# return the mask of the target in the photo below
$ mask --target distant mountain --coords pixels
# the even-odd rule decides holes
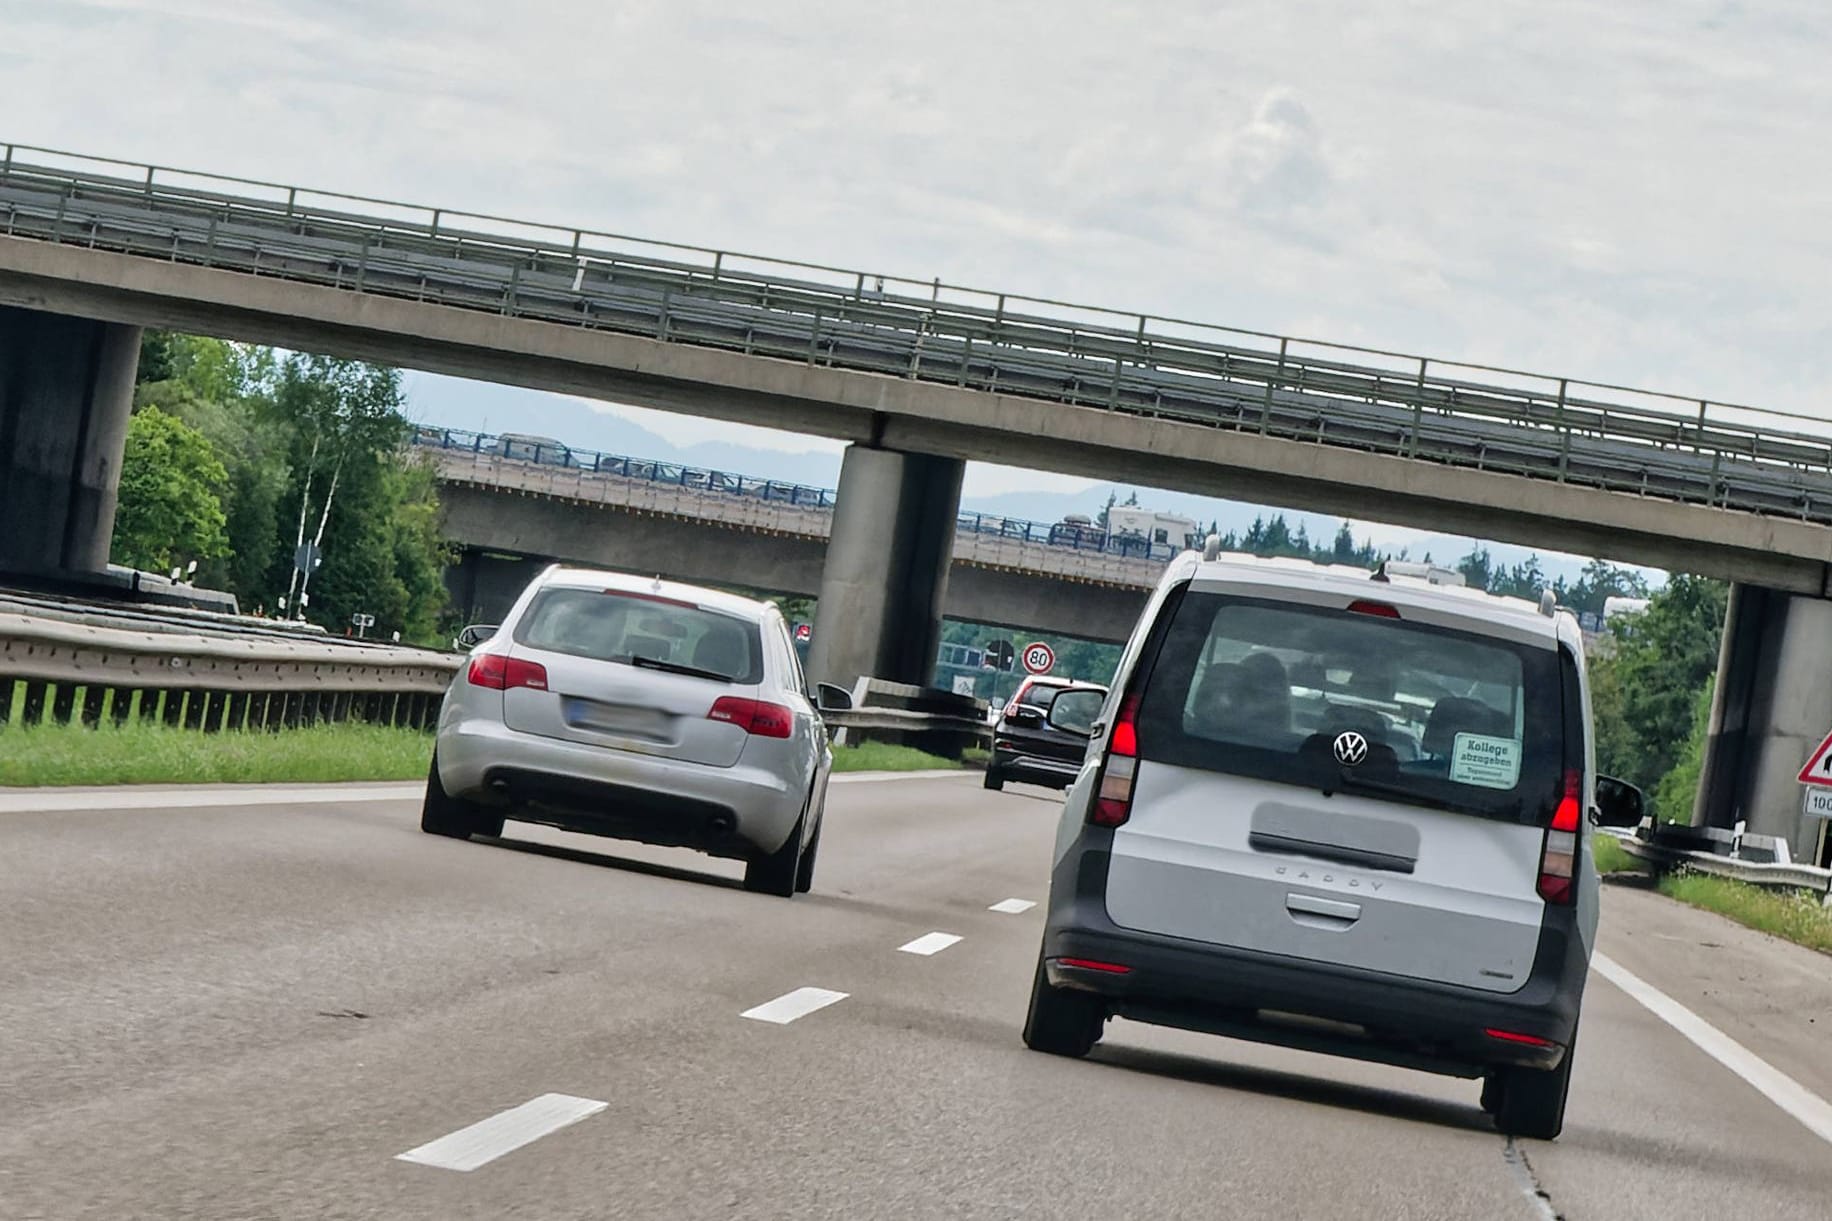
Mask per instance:
[[[833,442],[809,438],[806,450],[767,448],[722,440],[679,445],[625,416],[598,410],[576,398],[422,373],[407,377],[408,413],[419,423],[477,432],[509,431],[551,437],[573,448],[624,455],[830,489],[837,485],[842,454]],[[1099,485],[1078,492],[1026,491],[963,498],[962,510],[1054,524],[1075,512],[1096,518],[1112,493],[1122,502],[1135,492],[1143,506],[1188,517],[1205,527],[1214,522],[1222,533],[1245,533],[1257,517],[1271,517],[1282,510],[1162,489]],[[1453,564],[1478,544],[1468,537],[1435,534],[1375,523],[1353,522],[1356,537],[1392,554]],[[1332,540],[1343,519],[1310,513],[1284,512],[1293,532],[1302,524],[1313,541]],[[1548,577],[1575,579],[1583,566],[1583,559],[1538,552]],[[1524,562],[1534,550],[1508,544],[1488,544],[1496,565],[1505,567]]]

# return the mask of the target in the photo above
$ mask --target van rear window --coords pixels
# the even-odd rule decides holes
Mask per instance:
[[[1334,792],[1341,791],[1522,823],[1546,824],[1563,792],[1563,706],[1557,650],[1388,618],[1298,604],[1193,591],[1181,599],[1147,681],[1138,721],[1140,755],[1145,759]]]

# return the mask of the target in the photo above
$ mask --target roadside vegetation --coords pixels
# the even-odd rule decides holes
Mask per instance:
[[[1614,836],[1599,833],[1592,836],[1593,853],[1598,871],[1605,875],[1620,873],[1645,872],[1646,866],[1626,851]]]
[[[406,643],[436,644],[449,636],[436,486],[429,469],[402,448],[410,433],[397,369],[155,331],[144,338],[122,469],[112,560],[162,575],[181,568],[196,585],[233,592],[243,611],[282,617],[306,604],[305,617],[341,635],[358,612],[375,616],[371,634],[386,638],[398,630]],[[321,559],[307,580],[295,568],[295,555],[309,544]]]
[[[158,724],[133,722],[118,728],[108,724],[91,730],[79,723],[0,729],[0,787],[97,786],[119,784],[312,783],[424,779],[433,747],[430,736],[415,730],[353,723],[315,726],[275,733],[238,731],[210,734]]]
[[[961,762],[933,755],[912,747],[879,742],[866,742],[858,745],[834,748],[833,772],[899,772],[960,769]]]
[[[1817,898],[1805,892],[1778,892],[1723,878],[1681,871],[1664,877],[1659,884],[1660,892],[1672,898],[1720,914],[1751,928],[1832,955],[1832,910],[1822,906]]]

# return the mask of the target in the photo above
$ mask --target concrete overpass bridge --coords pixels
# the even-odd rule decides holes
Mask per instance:
[[[1738,582],[1700,817],[1722,826],[1740,817],[1805,844],[1793,774],[1812,741],[1832,726],[1832,477],[1832,429],[1825,422],[1731,405],[919,281],[0,145],[0,462],[0,569],[98,569],[106,554],[138,326],[172,327],[849,440],[823,576],[814,672],[919,678],[929,667],[946,595],[963,460],[974,458],[1402,524],[1717,576]]]
[[[499,618],[539,566],[553,559],[812,597],[819,596],[836,505],[833,491],[570,449],[511,457],[494,438],[422,428],[415,449],[431,462],[441,485],[442,533],[462,554],[449,582],[456,602],[482,621]],[[1125,641],[1173,549],[1165,546],[1102,547],[1102,540],[1038,523],[964,512],[956,520],[944,608],[946,616],[971,622],[1114,643]]]

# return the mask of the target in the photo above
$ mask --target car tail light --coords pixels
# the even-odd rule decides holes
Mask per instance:
[[[1351,603],[1347,609],[1351,613],[1361,614],[1393,619],[1401,619],[1399,611],[1393,605],[1367,600],[1358,600]]]
[[[1563,796],[1556,810],[1551,826],[1546,833],[1539,871],[1537,890],[1541,897],[1550,904],[1569,905],[1575,901],[1574,882],[1580,830],[1583,819],[1582,804],[1582,777],[1578,771],[1566,771]]]
[[[732,724],[755,736],[783,739],[790,738],[793,727],[793,714],[789,708],[772,703],[747,698],[727,696],[717,700],[708,713],[708,719]]]
[[[1488,1037],[1498,1041],[1539,1048],[1550,1048],[1558,1045],[1551,1040],[1524,1033],[1492,1028],[1487,1028],[1483,1033]]]
[[[539,664],[499,654],[483,653],[472,658],[467,674],[467,680],[471,685],[487,689],[504,690],[516,688],[526,688],[543,691],[548,689],[548,677],[545,668]]]
[[[1129,817],[1137,760],[1137,718],[1141,697],[1130,693],[1123,701],[1109,739],[1108,750],[1090,820],[1096,826],[1117,827],[1125,823]]]

